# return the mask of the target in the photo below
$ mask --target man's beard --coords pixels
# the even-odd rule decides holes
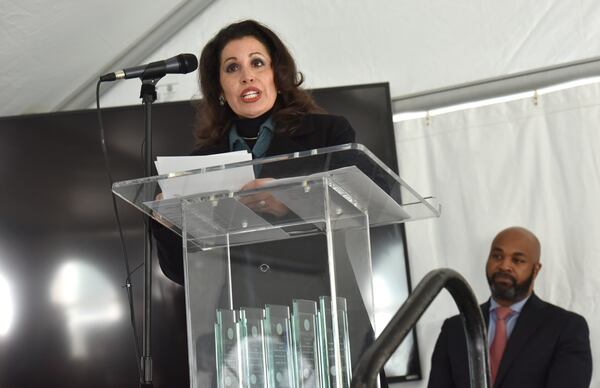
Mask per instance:
[[[502,272],[497,272],[492,275],[487,277],[491,292],[494,299],[512,302],[516,302],[524,298],[528,293],[531,285],[534,279],[534,270],[532,269],[530,276],[522,283],[518,284],[513,276]],[[498,276],[501,276],[510,279],[512,284],[508,286],[494,282]]]

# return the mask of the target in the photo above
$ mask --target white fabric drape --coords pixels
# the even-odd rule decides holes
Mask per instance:
[[[411,270],[415,285],[428,271],[445,266],[457,270],[467,279],[481,302],[490,297],[483,269],[493,235],[503,228],[514,225],[524,226],[538,235],[542,245],[542,269],[535,283],[535,291],[543,299],[583,315],[590,326],[593,356],[600,347],[600,288],[600,84],[592,84],[541,95],[536,101],[530,98],[445,114],[429,118],[396,123],[396,137],[400,175],[421,194],[437,196],[442,204],[441,218],[407,223],[407,237]],[[424,380],[410,386],[425,387],[429,372],[431,354],[443,320],[458,312],[449,295],[445,293],[437,299],[418,325],[419,342]],[[594,374],[591,387],[600,386],[600,374]]]

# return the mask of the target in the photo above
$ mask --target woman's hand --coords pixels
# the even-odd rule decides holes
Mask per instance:
[[[259,213],[267,213],[279,217],[286,215],[290,211],[283,203],[279,201],[269,192],[258,192],[258,193],[241,197],[240,202],[251,209]],[[256,189],[263,187],[266,184],[276,180],[272,178],[260,178],[249,182],[242,187],[241,191]]]
[[[154,218],[165,226],[169,228],[170,228],[174,225],[168,221],[155,211],[152,211],[153,218]],[[164,199],[163,192],[159,193],[155,196],[155,201],[160,201]]]

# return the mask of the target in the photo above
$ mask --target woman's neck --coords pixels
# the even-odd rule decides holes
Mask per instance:
[[[258,136],[258,133],[262,124],[270,117],[273,112],[273,108],[268,111],[257,117],[253,118],[236,118],[235,121],[236,128],[238,135],[244,138],[254,138]]]

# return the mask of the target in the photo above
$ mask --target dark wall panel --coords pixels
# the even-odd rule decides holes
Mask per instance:
[[[125,284],[125,267],[113,212],[109,185],[102,157],[96,111],[91,110],[4,118],[0,119],[0,176],[2,183],[0,194],[0,302],[4,303],[0,310],[0,387],[130,387],[138,385],[138,373]],[[366,145],[393,169],[397,171],[388,84],[368,85],[315,90],[314,95],[318,102],[330,112],[346,116],[358,132],[357,141]],[[188,386],[185,318],[183,289],[162,276],[154,257],[153,359],[155,387]],[[132,179],[143,176],[142,152],[144,128],[143,106],[104,109],[103,113],[114,180]],[[179,102],[153,105],[154,151],[155,155],[187,155],[193,147],[192,129],[195,116],[190,102]],[[137,324],[141,335],[143,271],[139,266],[143,261],[142,217],[138,212],[118,201],[131,269],[138,268],[132,279]],[[404,239],[402,228],[383,233],[385,239]],[[408,375],[419,375],[418,357],[415,350]]]

